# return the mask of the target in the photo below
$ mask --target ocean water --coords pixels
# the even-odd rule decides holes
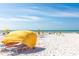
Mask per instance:
[[[79,32],[79,30],[33,30],[31,31],[38,32]],[[17,31],[15,30],[9,30],[10,32],[13,31]],[[2,29],[1,31],[0,29],[0,33],[3,33]]]
[[[79,30],[33,30],[31,31],[40,32],[79,32]]]

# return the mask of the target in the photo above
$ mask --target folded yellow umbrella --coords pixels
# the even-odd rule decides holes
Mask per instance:
[[[22,42],[21,43],[26,45],[27,46],[31,48],[35,47],[36,43],[37,37],[36,33],[31,31],[15,31],[11,32],[3,37],[2,43],[5,44],[11,43],[12,42],[16,42],[14,43],[18,42]]]

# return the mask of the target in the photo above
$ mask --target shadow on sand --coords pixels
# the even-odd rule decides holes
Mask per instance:
[[[16,56],[22,54],[28,54],[40,52],[44,50],[45,50],[45,48],[39,47],[35,47],[35,49],[27,50],[29,51],[19,52],[15,52],[9,55]]]

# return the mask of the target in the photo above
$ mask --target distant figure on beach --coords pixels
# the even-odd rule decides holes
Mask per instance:
[[[42,34],[40,32],[40,29],[38,29],[38,33],[37,31],[38,35]]]
[[[39,28],[37,33],[42,39],[44,36],[44,32],[41,30]]]
[[[4,33],[1,34],[6,35],[11,31],[7,28],[5,28],[1,31]]]

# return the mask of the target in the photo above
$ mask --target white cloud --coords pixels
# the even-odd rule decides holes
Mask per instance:
[[[38,20],[42,17],[34,16],[20,16],[23,18],[31,20]]]
[[[70,9],[69,11],[67,10],[67,11],[62,11],[58,9],[52,8],[52,10],[42,10],[39,8],[37,7],[28,8],[28,9],[16,9],[15,10],[13,9],[11,10],[11,13],[13,11],[13,12],[16,12],[16,14],[21,14],[22,16],[19,16],[19,17],[13,17],[13,18],[0,18],[0,20],[6,20],[9,21],[10,20],[10,21],[38,21],[38,20],[42,19],[41,17],[38,17],[38,16],[27,16],[27,13],[28,15],[30,14],[31,15],[32,14],[40,15],[45,17],[43,17],[44,18],[48,16],[49,17],[50,16],[50,17],[79,17],[79,13],[77,11],[74,10],[74,11],[72,11],[74,9],[70,7],[67,6],[65,6],[66,8]],[[23,13],[26,13],[26,15],[25,16],[23,16]],[[32,9],[32,8],[38,8],[38,9]],[[71,12],[70,12],[71,9]],[[21,13],[22,13],[22,14]]]
[[[61,9],[61,10],[55,8],[52,8],[53,9],[48,11],[47,10],[41,10],[41,9],[38,9],[36,10],[36,9],[29,9],[30,12],[34,12],[37,13],[39,15],[40,14],[40,15],[44,15],[44,16],[53,16],[53,17],[79,17],[79,12],[75,10],[78,10],[78,9],[75,9],[68,6],[62,6],[68,9],[64,11],[64,10]],[[62,11],[61,11],[62,10]]]
[[[28,20],[17,18],[0,18],[0,21],[22,21],[22,20],[26,21]]]
[[[49,16],[58,17],[79,17],[79,13],[75,12],[76,13],[72,12],[73,13],[67,12],[57,12],[55,13],[50,13]]]
[[[17,17],[11,18],[4,18],[0,17],[0,20],[5,21],[36,21],[40,20],[40,17],[34,16],[20,16],[22,17],[19,17],[15,18]]]
[[[39,15],[47,16],[60,17],[79,17],[79,12],[75,10],[77,10],[78,9],[74,9],[68,6],[63,6],[69,10],[67,10],[63,11],[62,9],[62,11],[54,8],[53,9],[48,11],[46,10],[36,9],[38,10],[34,9],[28,9],[30,13],[35,13]]]

